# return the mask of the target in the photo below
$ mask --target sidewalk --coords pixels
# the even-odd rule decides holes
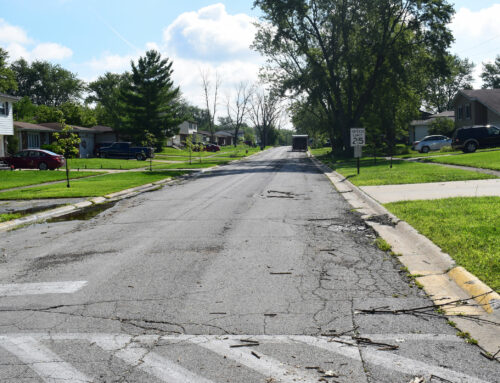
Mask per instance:
[[[500,179],[488,179],[486,180],[479,180],[459,181],[432,183],[373,186],[363,186],[359,188],[382,204],[393,202],[408,200],[421,200],[438,199],[454,197],[500,196]]]

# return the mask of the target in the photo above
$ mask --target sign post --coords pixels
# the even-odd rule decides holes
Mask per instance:
[[[357,158],[357,174],[360,175],[360,159],[362,156],[362,146],[366,145],[365,128],[351,128],[350,131],[351,145],[354,149],[354,157]]]

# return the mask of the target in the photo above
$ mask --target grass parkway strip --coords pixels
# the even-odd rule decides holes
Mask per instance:
[[[0,200],[18,200],[48,198],[97,197],[134,187],[185,174],[185,172],[179,171],[145,171],[143,172],[128,172],[111,174],[85,179],[76,180],[71,182],[71,187],[67,188],[65,183],[46,185],[42,185],[31,188],[4,192],[0,194]]]
[[[39,184],[47,182],[57,181],[66,179],[66,175],[65,172],[59,171],[51,171],[27,170],[25,171],[0,171],[0,190]],[[82,172],[70,171],[70,178],[74,179],[101,174],[97,172]]]
[[[318,159],[344,176],[352,183],[357,186],[388,185],[439,182],[457,181],[498,178],[495,176],[476,172],[435,165],[404,161],[393,161],[393,167],[390,169],[390,162],[386,160],[377,159],[375,164],[373,158],[365,158],[361,159],[361,170],[359,176],[357,173],[356,162],[352,161],[338,162],[333,160],[329,153],[322,148],[318,151],[321,155],[317,156]],[[314,155],[316,150],[311,150]]]
[[[452,198],[424,201],[407,201],[390,203],[383,205],[389,210],[399,217],[407,222],[421,233],[430,239],[457,262],[457,264],[464,267],[496,291],[500,292],[500,197],[469,197],[467,198]]]
[[[435,158],[428,158],[423,161],[432,162],[456,165],[468,166],[472,167],[496,170],[500,170],[500,151],[489,151],[485,152],[481,152]]]

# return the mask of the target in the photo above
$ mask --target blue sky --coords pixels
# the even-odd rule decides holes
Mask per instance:
[[[0,0],[0,46],[7,49],[13,59],[23,56],[29,60],[46,59],[76,72],[85,80],[91,80],[107,71],[122,72],[128,69],[130,60],[139,57],[147,48],[156,48],[174,60],[175,78],[188,99],[195,103],[201,103],[199,69],[217,71],[222,74],[226,91],[241,80],[252,81],[256,79],[259,66],[264,60],[248,48],[254,32],[252,23],[258,15],[258,10],[252,10],[252,0],[213,1],[207,0],[146,0],[140,1],[118,0]],[[477,65],[476,78],[481,70],[481,62],[493,60],[500,51],[500,2],[491,0],[455,0],[454,4],[457,12],[454,22],[451,26],[456,38],[452,51],[463,57],[470,57]]]

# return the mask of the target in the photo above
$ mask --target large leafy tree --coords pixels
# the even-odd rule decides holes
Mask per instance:
[[[446,66],[442,72],[430,77],[426,91],[425,100],[427,105],[433,110],[440,112],[453,109],[453,100],[458,91],[464,89],[472,89],[473,78],[472,73],[474,68],[474,64],[466,58],[462,59],[455,55],[446,55]]]
[[[482,88],[489,88],[496,89],[500,88],[500,56],[497,56],[494,63],[489,63],[483,64],[483,71],[481,75],[483,82]]]
[[[160,147],[166,138],[173,135],[178,131],[178,126],[182,121],[180,113],[180,92],[179,87],[175,87],[172,78],[172,62],[167,59],[162,59],[160,53],[154,50],[149,50],[144,57],[140,57],[137,63],[131,62],[132,70],[129,81],[125,86],[121,94],[124,116],[120,129],[131,138],[134,142],[139,143],[145,139],[146,131],[154,135]]]
[[[84,87],[84,82],[77,78],[77,75],[63,68],[59,65],[52,64],[46,61],[35,61],[30,64],[25,59],[20,59],[11,64],[11,68],[15,74],[18,85],[18,89],[15,94],[22,97],[27,95],[35,105],[59,106],[66,102],[79,100]]]
[[[9,67],[7,63],[8,57],[8,53],[4,49],[0,48],[0,93],[9,93],[17,90],[17,84],[14,73]]]
[[[266,76],[284,95],[306,95],[314,104],[318,104],[324,111],[333,148],[349,147],[349,128],[358,126],[366,113],[374,103],[376,90],[396,73],[406,70],[408,65],[414,57],[414,48],[426,49],[429,66],[443,67],[446,50],[454,38],[447,27],[453,13],[453,7],[445,0],[281,0],[255,0],[253,4],[263,11],[263,21],[260,25],[254,44],[255,49],[267,56],[270,62]]]
[[[88,103],[95,103],[97,118],[99,124],[111,126],[113,128],[119,130],[122,119],[122,113],[123,105],[121,99],[121,95],[124,91],[130,80],[130,75],[126,73],[122,74],[116,74],[107,72],[102,76],[98,77],[98,79],[88,84],[87,89],[89,94],[85,101]]]

